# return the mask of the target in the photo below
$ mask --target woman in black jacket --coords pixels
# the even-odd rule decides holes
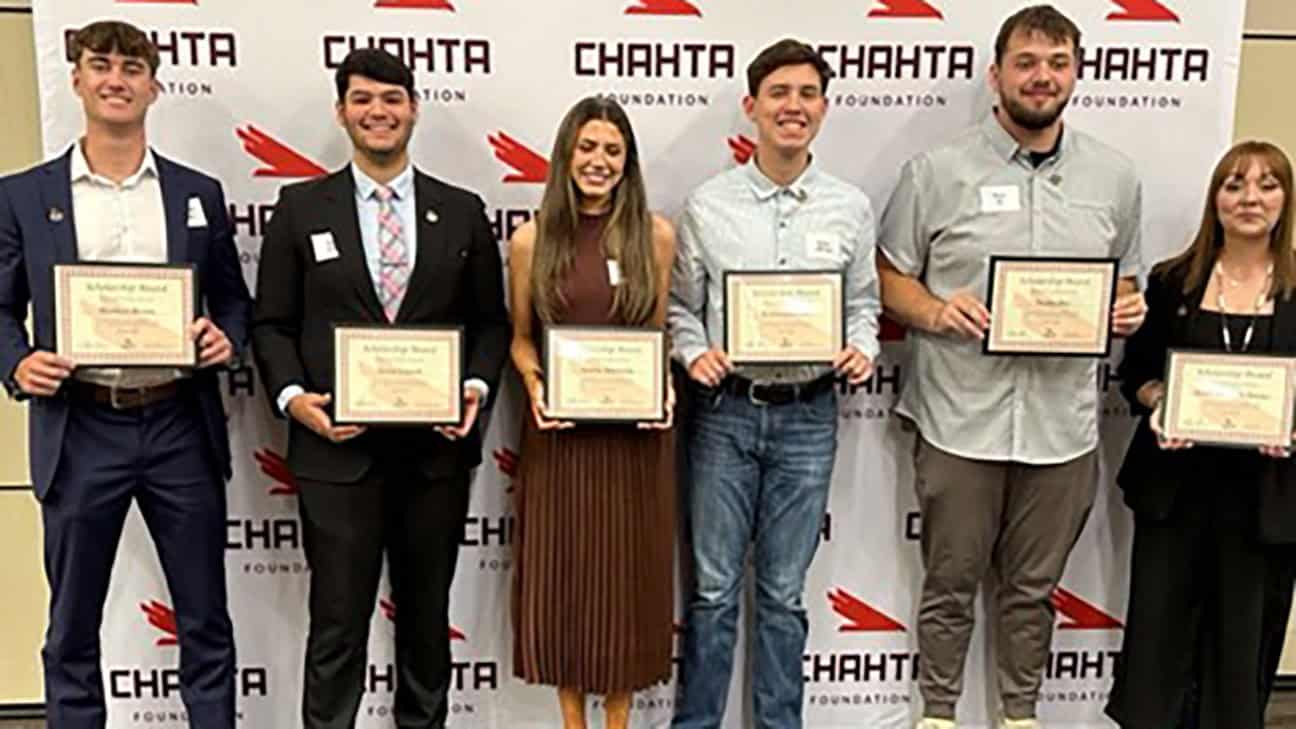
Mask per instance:
[[[1287,447],[1247,450],[1207,447],[1161,437],[1160,424],[1167,348],[1296,355],[1296,255],[1292,248],[1292,167],[1286,155],[1273,144],[1246,141],[1232,148],[1214,168],[1200,228],[1187,251],[1154,267],[1146,291],[1148,314],[1143,327],[1128,340],[1119,370],[1123,393],[1141,419],[1117,479],[1135,519],[1127,624],[1116,680],[1106,711],[1125,729],[1259,729],[1283,642],[1293,587],[1293,545],[1296,541],[1296,470]]]

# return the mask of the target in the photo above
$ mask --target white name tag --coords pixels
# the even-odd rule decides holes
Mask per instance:
[[[1021,210],[1021,204],[1020,187],[1012,185],[1000,185],[998,186],[984,186],[980,188],[981,213],[1013,212]]]
[[[207,227],[208,223],[200,200],[197,196],[188,198],[188,227],[193,228],[200,228]]]
[[[830,233],[820,233],[812,232],[805,235],[806,257],[836,261],[840,257],[841,246],[837,236]]]
[[[615,286],[619,285],[621,278],[621,273],[618,261],[611,259],[607,259],[607,268],[610,285]]]
[[[331,232],[325,232],[310,234],[311,242],[314,254],[315,262],[320,263],[335,259],[339,257],[339,253],[337,249]]]

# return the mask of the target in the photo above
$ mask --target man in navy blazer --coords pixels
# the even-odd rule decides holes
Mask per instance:
[[[103,729],[106,723],[99,636],[110,575],[124,521],[133,500],[138,506],[154,541],[173,601],[179,643],[181,694],[193,729],[231,729],[234,725],[234,648],[227,606],[224,560],[226,505],[223,481],[231,474],[229,445],[216,371],[236,358],[247,338],[251,302],[239,263],[221,187],[214,179],[154,155],[145,142],[145,115],[157,96],[158,51],[140,30],[124,23],[105,21],[83,27],[71,40],[72,84],[85,109],[85,135],[64,156],[25,172],[0,179],[0,376],[11,396],[29,401],[30,469],[43,520],[45,566],[51,594],[50,622],[43,653],[48,727],[52,729]],[[196,368],[86,368],[54,353],[53,266],[89,262],[193,264],[199,297],[206,313],[189,327],[199,349]],[[25,326],[29,302],[34,323],[34,343]]]

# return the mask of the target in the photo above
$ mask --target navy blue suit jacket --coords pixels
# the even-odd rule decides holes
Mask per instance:
[[[70,151],[57,159],[0,180],[0,376],[11,389],[17,364],[34,349],[54,350],[52,266],[79,260],[71,192]],[[237,358],[243,350],[248,336],[251,301],[242,273],[221,185],[215,179],[155,155],[165,213],[168,263],[194,263],[197,273],[196,282],[205,313],[232,341]],[[68,405],[64,390],[55,396],[31,398],[29,412],[29,458],[33,485],[37,498],[44,498],[52,484],[63,448]],[[212,453],[228,479],[231,473],[229,442],[217,375],[213,367],[193,372],[204,423]],[[188,208],[190,199],[200,200],[208,225],[189,227]],[[34,329],[34,341],[30,337],[25,324],[30,302]]]

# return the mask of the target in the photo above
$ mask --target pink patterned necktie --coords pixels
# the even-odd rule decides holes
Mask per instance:
[[[378,237],[380,256],[379,295],[387,320],[394,323],[407,288],[410,273],[408,249],[404,237],[402,225],[393,204],[394,193],[390,187],[378,186],[374,193],[379,202],[378,221]]]

